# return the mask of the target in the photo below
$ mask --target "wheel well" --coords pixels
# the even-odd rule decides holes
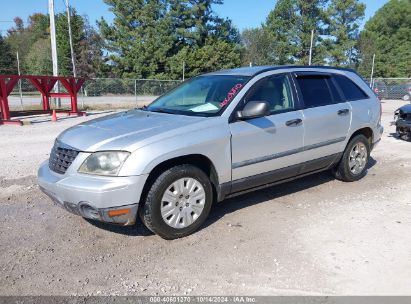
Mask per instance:
[[[370,145],[371,146],[372,146],[373,140],[373,132],[371,128],[367,127],[357,130],[351,137],[350,140],[356,136],[362,134],[360,135],[364,135],[367,138]]]
[[[195,166],[202,170],[210,179],[212,185],[214,196],[214,202],[216,198],[218,186],[219,186],[218,175],[214,166],[210,159],[203,155],[197,154],[193,154],[174,158],[167,160],[157,165],[150,173],[147,179],[142,192],[141,201],[144,201],[147,194],[151,186],[160,175],[166,170],[179,165],[187,164]]]

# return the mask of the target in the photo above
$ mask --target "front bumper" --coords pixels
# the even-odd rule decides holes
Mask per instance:
[[[411,122],[410,120],[398,119],[395,123],[395,125],[399,128],[401,128],[411,130]]]
[[[104,222],[122,225],[132,225],[135,223],[140,197],[147,177],[146,175],[125,177],[105,177],[80,174],[71,170],[67,171],[64,175],[57,174],[49,169],[48,160],[41,165],[38,171],[38,183],[41,189],[53,202],[74,214],[87,218]]]

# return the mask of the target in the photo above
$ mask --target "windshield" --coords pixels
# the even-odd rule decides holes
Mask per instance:
[[[148,111],[197,116],[215,116],[220,114],[228,105],[246,83],[250,77],[243,76],[223,75],[210,75],[208,76],[201,76],[191,79],[175,89],[154,101],[147,109]]]

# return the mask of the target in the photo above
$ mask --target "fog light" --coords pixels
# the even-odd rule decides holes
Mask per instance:
[[[97,220],[100,219],[100,215],[98,210],[95,208],[89,205],[85,204],[82,204],[80,208],[82,215],[86,218]]]
[[[111,219],[113,217],[125,215],[130,213],[130,209],[122,209],[120,210],[114,210],[108,211],[108,215]]]

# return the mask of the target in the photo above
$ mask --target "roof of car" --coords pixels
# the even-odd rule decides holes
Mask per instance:
[[[244,67],[232,69],[227,69],[206,74],[209,75],[224,75],[247,76],[255,76],[262,73],[275,70],[284,69],[308,69],[313,70],[318,69],[322,69],[339,70],[348,71],[356,73],[354,70],[346,68],[341,68],[326,66],[311,66],[289,65],[285,65],[281,66],[264,66]]]

